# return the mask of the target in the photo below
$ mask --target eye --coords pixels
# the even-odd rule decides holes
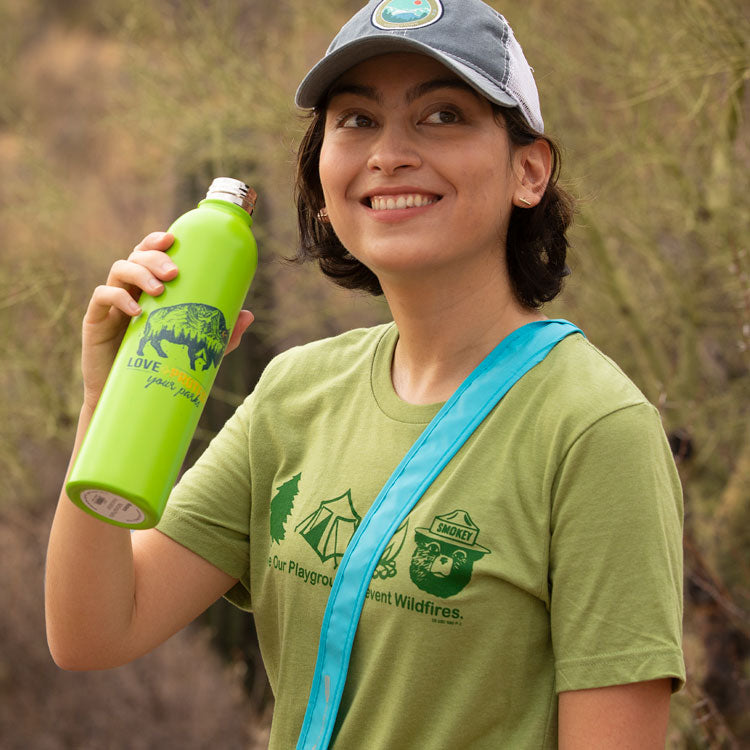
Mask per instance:
[[[440,547],[437,543],[431,542],[426,545],[427,552],[434,556],[438,556],[440,553]]]
[[[370,117],[361,113],[351,113],[340,116],[337,121],[338,127],[345,128],[368,128],[373,126],[374,122]]]
[[[462,550],[455,550],[452,555],[455,562],[461,565],[465,563],[467,558],[467,554]]]
[[[436,124],[440,125],[445,124],[455,124],[461,121],[461,118],[458,112],[448,109],[440,109],[430,114],[424,118],[423,122],[427,124]]]

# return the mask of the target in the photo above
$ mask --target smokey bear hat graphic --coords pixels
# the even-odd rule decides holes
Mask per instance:
[[[467,512],[462,510],[456,510],[450,513],[436,516],[429,529],[422,527],[415,528],[416,548],[412,556],[410,567],[410,579],[423,591],[441,598],[448,598],[460,592],[470,582],[474,562],[486,554],[490,554],[490,550],[476,543],[480,529],[475,525]]]

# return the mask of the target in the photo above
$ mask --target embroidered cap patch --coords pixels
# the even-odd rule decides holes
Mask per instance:
[[[439,20],[443,13],[443,7],[440,0],[385,0],[379,3],[372,15],[372,24],[378,28],[387,30],[396,29],[410,29],[423,27],[431,24]]]

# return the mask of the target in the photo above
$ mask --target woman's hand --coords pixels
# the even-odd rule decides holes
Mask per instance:
[[[146,236],[134,249],[127,260],[117,260],[110,270],[106,283],[96,288],[89,303],[83,322],[82,335],[82,368],[84,384],[84,405],[93,410],[99,398],[130,319],[142,313],[137,301],[142,291],[157,298],[164,290],[164,283],[175,278],[180,272],[169,256],[165,254],[174,241],[174,237],[171,233],[155,232]],[[244,332],[253,320],[252,313],[243,309],[231,335],[225,352],[231,351],[237,347]]]

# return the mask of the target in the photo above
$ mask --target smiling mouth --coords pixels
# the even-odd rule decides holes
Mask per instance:
[[[375,210],[390,210],[423,207],[438,202],[441,196],[433,195],[426,195],[414,193],[397,195],[375,195],[368,197],[365,201],[366,205]]]

